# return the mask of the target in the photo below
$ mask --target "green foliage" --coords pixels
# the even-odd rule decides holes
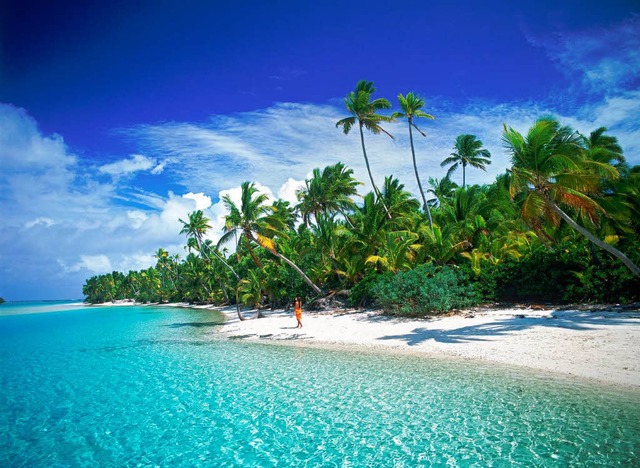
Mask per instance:
[[[474,289],[484,300],[569,303],[584,303],[592,302],[607,303],[628,302],[640,300],[640,281],[618,260],[604,252],[592,248],[586,240],[564,242],[548,248],[541,244],[533,248],[531,252],[517,260],[510,258],[490,269],[484,268],[478,275],[474,275]],[[636,253],[640,244],[636,241],[635,248]],[[634,251],[633,247],[629,247],[628,251]]]
[[[242,183],[242,201],[238,206],[226,197],[225,233],[217,247],[207,236],[211,226],[203,211],[192,212],[182,224],[182,233],[187,235],[186,259],[158,248],[154,267],[130,273],[113,272],[88,278],[82,290],[87,302],[98,303],[130,298],[140,302],[184,301],[222,305],[240,302],[248,306],[285,307],[296,295],[310,299],[325,291],[350,290],[350,306],[380,305],[393,314],[417,314],[437,313],[486,301],[591,302],[628,302],[640,300],[640,281],[618,259],[622,251],[637,265],[640,261],[640,167],[626,167],[615,138],[598,129],[588,139],[553,122],[539,121],[526,138],[506,127],[505,143],[512,154],[514,167],[490,184],[459,188],[447,178],[429,180],[438,202],[430,205],[433,220],[397,178],[386,176],[383,187],[358,199],[353,171],[340,163],[314,172],[299,194],[300,204],[293,206],[279,199],[270,204],[251,182]],[[372,128],[382,132],[371,102],[372,82],[360,82],[353,97],[360,101],[362,114],[340,121],[346,131],[361,118],[371,119]],[[595,247],[596,237],[609,243],[602,249]],[[553,210],[550,200],[562,205],[566,211]],[[559,157],[559,149],[569,153],[567,157]],[[542,185],[533,191],[534,182]]]
[[[346,303],[351,307],[364,307],[372,305],[374,302],[374,295],[372,289],[381,277],[381,275],[375,272],[370,272],[350,290],[350,294]]]
[[[466,277],[459,269],[450,266],[438,267],[432,264],[426,264],[409,271],[383,275],[371,286],[371,291],[377,303],[388,313],[400,315],[422,316],[442,313],[475,305],[478,303],[478,298]]]

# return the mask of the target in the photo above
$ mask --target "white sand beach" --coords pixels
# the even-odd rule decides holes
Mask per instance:
[[[408,319],[388,317],[377,311],[338,310],[327,312],[304,312],[302,321],[305,327],[298,329],[292,311],[266,311],[267,318],[252,319],[255,313],[245,312],[247,320],[239,321],[234,308],[222,308],[229,320],[219,331],[229,337],[301,346],[356,346],[360,349],[373,349],[424,355],[451,357],[513,365],[628,387],[640,388],[640,309],[628,310],[612,307],[604,310],[567,310],[548,308],[479,309],[450,316],[428,319]]]

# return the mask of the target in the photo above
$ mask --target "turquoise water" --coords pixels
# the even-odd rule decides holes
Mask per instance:
[[[87,308],[70,305],[70,311],[15,315],[0,307],[0,338],[0,466],[439,466],[581,466],[635,466],[640,458],[640,393],[595,386],[507,369],[448,361],[269,345],[217,338],[216,331],[222,317],[210,311],[145,307]]]

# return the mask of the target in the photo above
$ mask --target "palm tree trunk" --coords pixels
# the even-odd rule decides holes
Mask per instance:
[[[257,268],[263,268],[263,264],[259,258],[258,258],[253,249],[249,240],[254,240],[252,235],[249,233],[245,232],[245,238],[247,246],[247,249],[253,261]]]
[[[431,214],[430,209],[427,203],[426,199],[421,183],[418,172],[415,153],[412,132],[412,121],[413,120],[409,119],[409,124],[410,144],[412,153],[413,163],[415,174],[419,189],[423,202],[423,210],[427,212],[430,229],[433,229],[433,223]]]
[[[338,211],[344,218],[351,229],[355,229],[355,227],[347,215],[344,211],[345,210],[338,210]]]
[[[463,186],[461,187],[465,188],[466,184],[466,165],[463,161],[462,167],[463,179]]]
[[[209,251],[213,253],[215,257],[223,263],[233,274],[236,278],[237,280],[241,280],[239,276],[231,266],[224,260],[222,256],[221,256],[215,252],[215,250],[208,249]]]
[[[208,249],[213,252],[214,256],[218,259],[231,271],[238,281],[241,280],[239,276],[233,268],[219,255],[215,251]],[[244,319],[241,312],[240,303],[238,300],[238,296],[237,285],[236,288],[236,304],[237,314],[240,321],[243,321]],[[202,252],[202,244],[200,239],[196,236],[196,241],[199,247],[200,252]]]
[[[305,273],[301,269],[285,256],[281,254],[277,252],[272,252],[276,257],[282,260],[294,269],[313,290],[318,294],[323,294],[323,291],[311,281]]]
[[[360,135],[362,148],[367,170],[373,189],[378,201],[380,201],[389,219],[393,218],[392,217],[386,205],[382,199],[381,195],[375,183],[371,172],[369,163],[366,151],[364,140],[363,126],[361,122],[359,124]]]
[[[572,219],[556,204],[550,199],[543,195],[545,201],[550,208],[555,212],[573,228],[587,238],[589,241],[603,249],[622,261],[625,266],[636,276],[640,278],[640,269],[625,255],[620,251],[611,245],[599,239]]]
[[[244,321],[245,320],[241,312],[240,301],[239,302],[238,291],[238,287],[236,284],[235,292],[236,304],[237,314],[240,321]]]
[[[311,281],[309,277],[294,263],[286,257],[275,250],[266,246],[263,246],[265,248],[275,256],[283,261],[293,268],[312,289],[319,295],[323,294],[323,291]],[[249,239],[257,244],[262,246],[259,241],[254,237],[252,233],[249,233],[250,235]]]

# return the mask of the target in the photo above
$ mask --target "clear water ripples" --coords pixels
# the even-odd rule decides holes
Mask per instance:
[[[77,310],[69,312],[0,317],[0,466],[498,466],[634,465],[640,457],[640,394],[505,368],[439,360],[270,345],[220,339],[215,332],[218,317],[207,311],[131,307]]]

